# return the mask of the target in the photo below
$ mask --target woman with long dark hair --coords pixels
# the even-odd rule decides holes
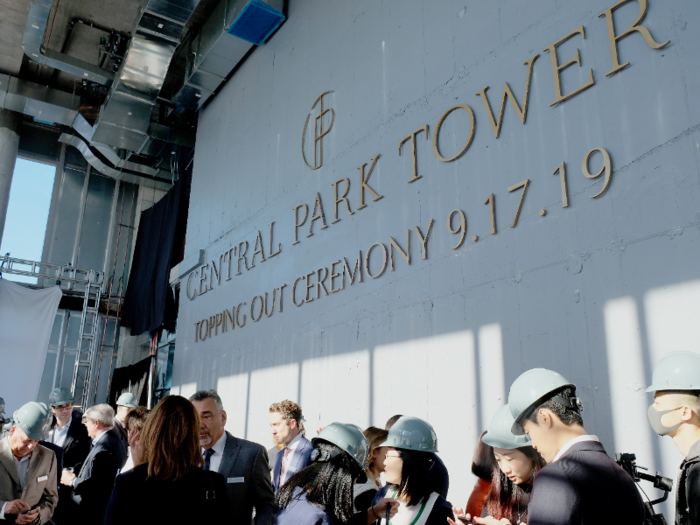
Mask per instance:
[[[353,486],[356,480],[362,476],[368,453],[368,443],[360,428],[352,424],[332,423],[324,428],[312,441],[314,449],[311,454],[309,465],[291,477],[280,489],[277,495],[277,503],[279,510],[275,518],[275,525],[337,525],[348,523],[353,517]]]
[[[378,492],[373,503],[378,504],[380,499],[386,496],[399,502],[398,512],[387,524],[387,520],[383,515],[383,509],[379,509],[380,518],[377,522],[382,525],[444,525],[447,518],[453,517],[452,506],[437,491],[434,479],[428,474],[434,462],[433,454],[437,452],[437,437],[431,425],[420,419],[408,416],[403,416],[390,428],[386,442],[381,445],[388,447],[385,459],[385,472],[387,485]]]
[[[528,435],[516,436],[512,434],[511,429],[514,419],[506,405],[496,412],[488,430],[481,438],[482,442],[488,446],[493,467],[492,484],[482,511],[481,517],[474,517],[473,521],[479,525],[502,525],[504,519],[513,525],[527,523],[527,512],[532,484],[539,470],[545,466],[545,461],[532,446]],[[455,509],[455,516],[465,516],[461,509]],[[448,520],[452,525],[458,522]],[[467,513],[466,518],[472,518]]]
[[[229,519],[228,503],[225,478],[216,472],[202,470],[204,463],[199,442],[200,420],[193,404],[184,397],[172,395],[162,399],[148,417],[140,437],[140,463],[131,470],[118,476],[108,506],[104,525],[151,525],[155,523],[166,523],[170,525],[191,525],[195,523],[223,523]]]

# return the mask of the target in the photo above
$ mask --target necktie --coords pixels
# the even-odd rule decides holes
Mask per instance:
[[[290,457],[290,447],[285,447],[281,465],[279,481],[279,486],[285,483],[285,475],[287,470],[288,464]]]
[[[210,470],[210,461],[211,457],[214,453],[214,449],[208,449],[203,452],[203,454],[205,462],[204,466],[204,470]]]

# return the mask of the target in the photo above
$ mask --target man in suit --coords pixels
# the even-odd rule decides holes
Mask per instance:
[[[236,523],[250,524],[253,519],[253,508],[255,508],[255,525],[273,525],[275,516],[274,499],[266,450],[263,446],[234,436],[224,429],[227,418],[221,398],[215,390],[202,390],[189,397],[200,416],[200,442],[205,460],[205,470],[217,471],[226,478],[231,520]]]
[[[88,435],[86,427],[82,423],[82,412],[73,409],[74,399],[69,388],[56,388],[49,394],[49,404],[56,424],[49,433],[48,441],[54,445],[62,448],[62,468],[70,469],[74,472],[79,472],[82,465],[90,451],[92,439]],[[73,505],[71,488],[59,483],[59,503],[52,518],[55,523],[72,523],[77,508]],[[59,477],[63,473],[59,471]]]
[[[581,416],[582,402],[576,395],[576,386],[555,371],[538,368],[526,371],[515,380],[509,390],[508,407],[515,420],[511,429],[514,435],[529,435],[534,446],[548,464],[539,471],[532,486],[528,510],[527,525],[633,525],[645,522],[644,506],[635,482],[606,452],[596,436],[587,433]]]
[[[35,522],[44,524],[51,519],[58,500],[57,481],[57,464],[55,454],[45,447],[38,445],[38,441],[45,439],[52,420],[48,407],[42,403],[30,402],[19,409],[13,416],[14,421],[8,436],[0,441],[0,522],[13,522],[22,525]]]
[[[125,392],[118,398],[116,415],[113,429],[121,439],[128,452],[129,445],[128,440],[128,433],[125,425],[127,416],[134,408],[138,407],[138,401],[135,395],[130,392]]]
[[[293,475],[307,466],[313,448],[311,442],[302,434],[302,409],[298,404],[290,400],[285,400],[271,405],[269,411],[269,420],[272,431],[273,440],[279,445],[285,446],[276,456],[273,474],[273,482],[275,493]]]
[[[107,403],[94,406],[87,410],[85,418],[88,435],[92,440],[92,449],[83,463],[77,476],[74,472],[64,471],[61,478],[61,484],[72,488],[72,501],[78,507],[75,514],[77,523],[100,525],[103,522],[108,501],[114,485],[115,478],[126,461],[126,450],[120,439],[113,430],[114,420],[114,411]]]

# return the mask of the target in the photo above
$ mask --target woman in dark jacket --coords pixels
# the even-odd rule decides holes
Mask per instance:
[[[324,428],[312,441],[314,449],[311,454],[309,465],[291,477],[280,489],[277,495],[277,503],[279,510],[275,518],[275,525],[364,525],[374,522],[376,516],[369,510],[353,513],[353,487],[356,480],[365,476],[363,471],[368,455],[368,442],[360,428],[353,424],[333,423]]]
[[[373,502],[375,507],[380,505],[380,499],[386,496],[399,502],[398,512],[390,521],[390,525],[445,525],[447,519],[453,517],[452,506],[437,491],[434,480],[428,473],[434,462],[433,454],[437,452],[437,436],[431,425],[418,418],[403,415],[390,429],[386,442],[381,445],[389,447],[385,459],[385,470],[387,485],[377,493]],[[376,511],[380,518],[377,522],[382,525],[388,525],[382,507]]]
[[[228,518],[228,502],[224,476],[215,472],[202,470],[204,462],[199,444],[200,424],[198,414],[190,401],[181,396],[166,396],[156,407],[148,418],[141,435],[141,457],[134,469],[118,476],[108,505],[104,525],[135,525],[161,523],[169,525],[191,525],[195,523],[225,523]]]
[[[491,488],[488,494],[480,517],[474,517],[473,521],[479,525],[492,525],[508,523],[515,525],[527,522],[527,512],[532,484],[537,474],[546,462],[531,445],[531,440],[527,435],[515,436],[511,431],[514,419],[506,405],[495,413],[488,431],[482,436],[481,441],[488,446],[493,470]],[[459,508],[454,512],[458,516],[466,515]],[[449,520],[447,521],[455,525],[460,522]]]

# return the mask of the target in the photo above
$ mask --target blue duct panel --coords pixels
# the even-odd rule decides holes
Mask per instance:
[[[257,45],[262,45],[281,24],[285,19],[284,14],[260,0],[251,0],[242,10],[227,30],[228,33],[241,39]]]

